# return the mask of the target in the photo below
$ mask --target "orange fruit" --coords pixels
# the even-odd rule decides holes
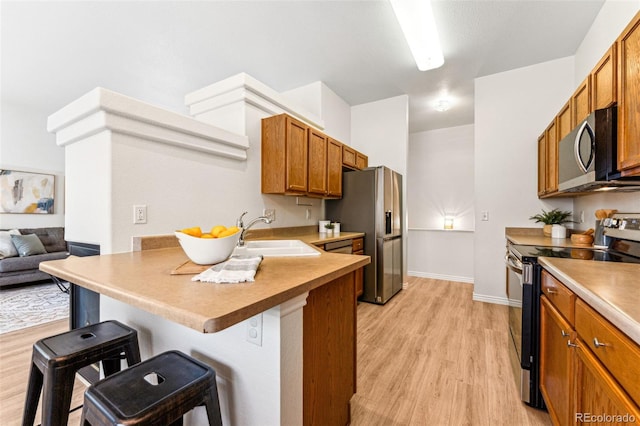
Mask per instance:
[[[206,233],[201,235],[201,238],[207,239],[211,239],[215,238],[212,234],[208,233]]]
[[[227,229],[225,226],[221,225],[216,225],[211,229],[210,234],[215,238],[219,237],[219,234],[223,232]]]
[[[180,231],[188,235],[196,237],[201,237],[202,233],[201,229],[199,226],[195,226],[197,227],[185,228]]]
[[[239,228],[235,227],[237,226],[233,226],[229,228],[228,228],[224,231],[219,234],[218,233],[218,238],[221,238],[229,236],[239,232]]]

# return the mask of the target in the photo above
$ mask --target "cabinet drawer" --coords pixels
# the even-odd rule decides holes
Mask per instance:
[[[352,249],[354,253],[358,251],[364,250],[363,249],[363,238],[357,238],[352,240]]]
[[[578,299],[575,306],[575,326],[577,333],[596,356],[617,380],[636,403],[640,404],[640,364],[640,347],[585,303]]]
[[[545,270],[543,270],[542,274],[541,291],[547,296],[549,300],[568,321],[572,326],[574,323],[574,306],[576,297],[574,293],[566,287],[559,281]]]

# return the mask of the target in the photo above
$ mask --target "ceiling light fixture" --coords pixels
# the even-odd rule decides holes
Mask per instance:
[[[450,108],[450,102],[446,99],[441,99],[437,101],[434,107],[436,110],[441,112],[446,111]]]
[[[419,70],[424,71],[437,68],[443,65],[444,61],[430,0],[390,0],[393,9],[397,19],[401,27]]]

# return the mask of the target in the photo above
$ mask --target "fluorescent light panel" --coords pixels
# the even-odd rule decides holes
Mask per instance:
[[[397,19],[401,27],[419,70],[424,71],[440,67],[444,64],[444,59],[441,48],[433,14],[430,0],[390,0],[393,9]]]

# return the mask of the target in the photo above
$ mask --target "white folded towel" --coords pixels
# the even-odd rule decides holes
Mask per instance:
[[[262,260],[262,256],[233,256],[226,261],[215,265],[192,278],[192,281],[197,281],[217,283],[230,283],[253,282],[258,268]]]

